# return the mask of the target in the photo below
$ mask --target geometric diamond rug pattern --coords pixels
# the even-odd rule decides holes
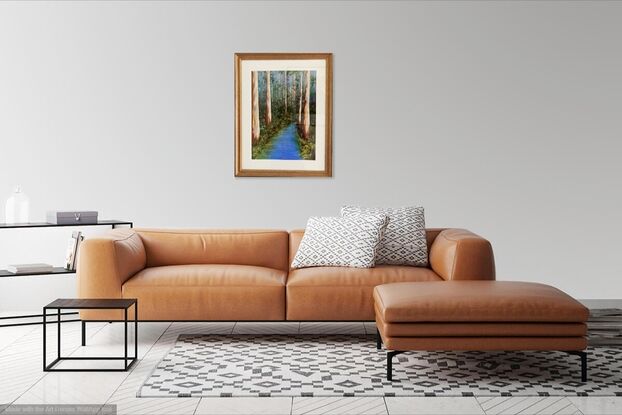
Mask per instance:
[[[394,357],[393,382],[386,381],[386,350],[376,350],[375,336],[342,334],[334,335],[193,335],[185,334],[179,336],[174,346],[157,365],[137,393],[137,397],[241,397],[370,396],[622,396],[622,348],[588,348],[588,383],[580,383],[580,358],[561,352],[408,352]]]

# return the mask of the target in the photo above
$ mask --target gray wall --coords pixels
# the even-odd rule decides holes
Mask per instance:
[[[309,215],[336,215],[342,203],[374,205],[422,204],[426,207],[428,225],[466,227],[490,239],[495,247],[499,278],[538,281],[553,284],[580,298],[622,298],[622,279],[620,274],[622,111],[622,3],[599,2],[231,2],[0,3],[0,192],[8,196],[13,185],[19,182],[32,199],[32,217],[41,219],[48,208],[98,209],[105,218],[133,219],[140,226],[179,227],[303,227]],[[334,178],[233,178],[233,53],[253,51],[313,51],[334,53]],[[4,248],[14,244],[0,237]]]

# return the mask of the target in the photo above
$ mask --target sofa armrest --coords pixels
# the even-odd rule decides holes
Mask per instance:
[[[78,282],[78,292],[79,298],[122,298],[122,284],[146,266],[146,253],[140,236],[131,229],[116,229],[105,236],[86,240],[81,244],[78,260],[77,274]]]
[[[495,280],[495,265],[492,247],[489,241],[467,230],[461,229],[446,229],[439,233],[430,247],[430,263],[433,270],[445,280]]]

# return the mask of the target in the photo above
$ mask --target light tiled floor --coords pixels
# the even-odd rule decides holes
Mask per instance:
[[[537,414],[547,415],[552,414],[566,415],[571,414],[578,414],[582,413],[571,403],[568,398],[562,397],[501,397],[497,398],[478,398],[477,400],[486,414],[494,415],[509,414],[522,414],[526,415]]]
[[[476,399],[472,397],[458,398],[438,397],[434,398],[416,397],[409,397],[405,398],[385,398],[388,410],[390,414],[419,414],[423,415],[456,414],[467,414],[472,415],[485,413]]]
[[[292,398],[284,397],[268,397],[266,398],[202,398],[195,412],[197,415],[218,414],[248,414],[287,415],[291,414]]]
[[[0,328],[0,404],[8,403],[37,404],[45,403],[56,404],[80,403],[117,405],[118,413],[131,415],[170,414],[190,415],[197,414],[269,414],[273,415],[332,414],[515,414],[622,414],[622,398],[507,397],[501,398],[424,398],[420,397],[304,398],[136,398],[136,392],[151,370],[173,345],[178,335],[186,333],[198,334],[267,333],[287,334],[304,333],[345,333],[354,334],[375,333],[374,323],[141,323],[139,330],[139,361],[130,372],[110,373],[42,373],[42,326]],[[64,323],[63,352],[67,355],[108,354],[120,351],[122,343],[122,324],[89,323],[87,347],[80,347],[80,323]],[[50,340],[55,334],[54,329],[50,326]]]

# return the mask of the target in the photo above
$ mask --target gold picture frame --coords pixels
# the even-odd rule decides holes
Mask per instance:
[[[235,83],[234,88],[235,114],[235,176],[283,176],[332,177],[332,53],[235,53],[234,58]]]

